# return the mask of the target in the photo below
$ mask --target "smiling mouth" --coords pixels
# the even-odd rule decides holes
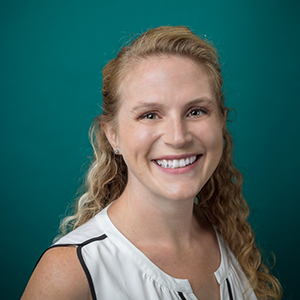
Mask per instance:
[[[178,168],[183,168],[194,163],[196,163],[195,162],[199,156],[193,156],[185,158],[169,160],[167,159],[159,160],[155,160],[155,161],[160,167],[165,168],[169,168],[173,169]]]

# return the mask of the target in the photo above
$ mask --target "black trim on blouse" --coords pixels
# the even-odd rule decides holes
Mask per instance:
[[[228,279],[229,278],[226,278],[227,288],[228,288],[229,300],[234,300],[233,297],[230,283]],[[186,299],[183,294],[182,292],[178,292],[178,294],[182,300],[186,300]]]
[[[228,289],[229,297],[230,300],[233,300],[233,297],[230,283],[227,277],[226,280]]]
[[[182,300],[186,300],[186,299],[183,294],[182,292],[178,292],[178,294]]]
[[[77,250],[77,254],[80,262],[88,280],[89,285],[91,293],[92,299],[95,300],[97,299],[96,296],[94,285],[91,275],[86,265],[82,255],[82,248],[88,244],[92,243],[93,242],[105,239],[108,237],[104,234],[98,237],[94,238],[93,238],[82,243],[78,245]]]

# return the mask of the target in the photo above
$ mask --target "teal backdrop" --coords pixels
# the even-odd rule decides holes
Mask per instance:
[[[108,1],[78,0],[0,0],[1,41],[0,48],[1,58],[0,87],[1,107],[0,111],[1,137],[0,157],[1,161],[0,188],[1,206],[1,299],[19,299],[25,287],[37,259],[51,243],[56,234],[60,219],[74,198],[92,154],[88,139],[88,131],[91,121],[100,112],[101,100],[101,69],[117,52],[127,39],[148,29],[162,25],[187,25],[196,33],[204,35],[216,44],[221,56],[228,105],[235,108],[236,114],[231,115],[233,121],[230,125],[235,142],[236,161],[245,178],[244,192],[251,209],[250,219],[256,234],[258,244],[268,252],[274,251],[277,259],[274,272],[280,279],[284,288],[284,299],[300,299],[298,278],[300,246],[299,230],[300,224],[299,170],[300,88],[299,30],[300,1],[286,0],[244,0],[186,1],[172,0],[132,1],[112,0]]]

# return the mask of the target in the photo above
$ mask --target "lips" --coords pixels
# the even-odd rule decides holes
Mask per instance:
[[[197,156],[195,155],[192,156],[178,159],[163,159],[155,160],[155,161],[160,167],[165,168],[174,169],[179,168],[183,168],[194,163],[197,159]]]

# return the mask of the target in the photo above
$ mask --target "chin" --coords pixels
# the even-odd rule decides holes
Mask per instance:
[[[182,189],[174,188],[174,190],[169,190],[166,192],[165,190],[164,197],[166,198],[175,201],[184,201],[192,199],[198,194],[198,191],[190,191],[192,190]]]

